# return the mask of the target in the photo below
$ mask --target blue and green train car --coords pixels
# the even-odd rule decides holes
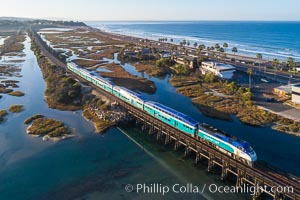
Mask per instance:
[[[114,86],[113,89],[113,95],[114,95],[128,103],[142,110],[143,110],[143,107],[145,99],[141,95],[134,92],[125,88],[117,86]]]
[[[198,122],[186,115],[168,107],[159,103],[150,101],[148,101],[144,103],[144,111],[148,113],[158,119],[170,125],[171,126],[176,128],[186,133],[194,136],[197,132],[198,126]]]

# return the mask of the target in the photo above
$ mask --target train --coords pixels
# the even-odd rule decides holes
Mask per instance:
[[[142,95],[123,87],[117,86],[112,82],[103,78],[94,72],[91,72],[85,69],[73,62],[67,62],[67,68],[89,82],[129,104],[156,118],[164,123],[169,125],[184,133],[201,140],[202,141],[227,154],[235,159],[248,165],[252,166],[257,159],[257,155],[249,143],[208,125],[203,123],[200,123],[189,116],[176,110],[154,101],[150,101],[143,97]]]

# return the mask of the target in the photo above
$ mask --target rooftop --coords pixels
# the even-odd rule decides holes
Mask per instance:
[[[292,89],[291,85],[282,85],[278,87],[276,87],[277,90],[281,90],[287,92],[287,93],[291,93]]]
[[[234,66],[227,64],[217,62],[209,61],[205,61],[201,63],[203,64],[201,65],[206,65],[211,67],[220,71],[230,70],[234,70],[235,68]]]

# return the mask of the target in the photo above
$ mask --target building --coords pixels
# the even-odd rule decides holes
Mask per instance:
[[[215,75],[220,77],[224,79],[231,79],[235,71],[235,67],[231,65],[215,62],[210,61],[204,62],[203,61],[200,67],[200,70],[202,74],[211,73],[215,74]]]
[[[161,51],[163,52],[159,53],[160,57],[163,58],[170,58],[171,57],[171,53],[167,51]]]
[[[292,102],[295,103],[300,104],[300,84],[295,84],[297,85],[292,85],[291,89],[292,91]]]
[[[175,62],[179,64],[186,65],[191,69],[195,69],[197,66],[197,59],[196,57],[186,56],[175,56],[174,59]]]
[[[292,86],[290,85],[283,85],[278,87],[277,87],[273,89],[273,93],[279,96],[279,97],[283,97],[289,95],[287,94],[291,94],[292,90]]]

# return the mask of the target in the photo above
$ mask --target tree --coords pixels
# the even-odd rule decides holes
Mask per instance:
[[[259,70],[260,68],[262,58],[262,54],[261,53],[257,53],[256,56],[256,57],[258,60],[259,66]]]
[[[192,45],[196,48],[198,45],[198,43],[196,42]]]
[[[190,42],[188,40],[187,42],[187,46],[190,46]]]
[[[217,42],[214,47],[216,48],[214,49],[219,49],[220,47],[220,46]]]
[[[224,43],[223,46],[223,48],[228,48],[229,47],[228,43]]]
[[[209,83],[216,82],[218,79],[219,78],[215,75],[211,73],[206,73],[204,76],[204,82]]]
[[[287,64],[289,67],[289,74],[291,70],[295,69],[296,64],[295,63],[293,58],[292,57],[288,57],[287,60]],[[291,73],[289,76],[289,85],[291,81],[290,79],[292,78],[292,77]]]
[[[201,44],[197,47],[202,50],[205,49],[205,45],[203,44]]]
[[[171,50],[172,56],[173,54],[173,52],[177,50],[177,45],[172,45]]]
[[[237,47],[233,47],[232,50],[232,51],[234,54],[235,55],[238,51]]]
[[[183,75],[183,74],[187,74],[188,70],[186,66],[181,64],[176,67],[177,73]]]
[[[292,57],[288,57],[287,60],[287,64],[289,67],[289,71],[294,69],[295,67],[295,63],[293,58]]]
[[[276,81],[276,75],[277,69],[280,63],[278,59],[274,58],[276,59],[273,59],[272,64],[274,68],[274,78]]]
[[[172,39],[171,37],[170,42],[173,42],[173,38]]]
[[[198,46],[198,49],[197,52],[199,56],[204,48],[205,50],[205,45],[203,44],[202,44]]]
[[[251,76],[253,72],[252,68],[248,68],[247,72],[249,76],[249,89],[251,89]]]
[[[182,41],[183,45],[186,45],[188,43],[186,42],[188,41],[184,40]]]
[[[232,51],[234,54],[235,55],[238,51],[237,47],[233,47],[232,50]],[[236,58],[234,57],[235,65],[236,63]]]
[[[218,49],[219,52],[224,53],[224,47],[223,49],[222,47]]]

